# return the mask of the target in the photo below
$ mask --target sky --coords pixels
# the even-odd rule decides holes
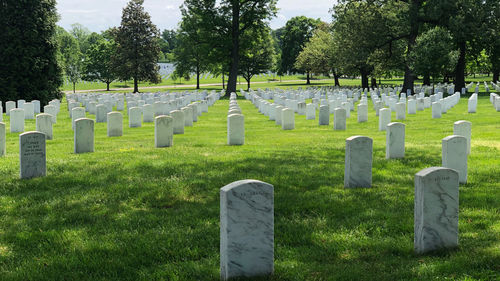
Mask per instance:
[[[91,31],[100,32],[114,26],[119,26],[121,19],[122,10],[126,5],[129,0],[58,0],[57,8],[60,18],[58,24],[67,30],[71,28],[71,24],[75,23],[79,23],[85,26]],[[295,16],[303,15],[313,18],[319,18],[327,22],[331,21],[330,9],[336,1],[332,0],[278,0],[278,6],[279,10],[276,18],[271,21],[271,28],[274,29],[284,26],[287,20]],[[168,29],[175,29],[181,18],[179,7],[183,2],[183,0],[144,0],[144,6],[147,12],[151,15],[153,23],[161,30]]]

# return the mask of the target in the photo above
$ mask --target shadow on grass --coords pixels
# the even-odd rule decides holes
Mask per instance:
[[[306,148],[300,150],[272,150],[269,156],[257,157],[249,156],[238,159],[214,159],[206,157],[188,161],[163,159],[156,161],[141,161],[134,165],[94,163],[86,167],[54,167],[62,174],[26,181],[2,190],[9,203],[2,202],[0,248],[3,277],[15,280],[219,280],[219,188],[239,179],[258,179],[275,185],[275,231],[276,273],[270,280],[350,280],[355,276],[359,280],[391,280],[395,276],[417,279],[439,273],[444,275],[493,270],[500,262],[500,256],[486,250],[496,242],[499,234],[493,227],[498,214],[482,219],[479,214],[461,216],[464,249],[420,257],[413,254],[413,175],[423,168],[439,164],[439,157],[411,149],[407,151],[407,159],[383,161],[383,150],[374,150],[374,188],[343,190],[343,150],[331,150],[312,153]],[[467,208],[495,208],[500,202],[500,193],[495,191],[496,199],[489,201],[468,201]],[[470,237],[479,227],[481,232],[480,239]],[[479,262],[464,262],[480,254]],[[241,280],[269,280],[267,277]],[[424,262],[430,267],[421,267]]]

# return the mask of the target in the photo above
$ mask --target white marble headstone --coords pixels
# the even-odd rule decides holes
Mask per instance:
[[[464,120],[461,120],[454,123],[454,135],[459,135],[465,137],[467,140],[467,154],[471,154],[471,131],[472,123],[468,121]]]
[[[130,128],[141,127],[142,125],[142,111],[140,107],[133,107],[129,108],[129,126]]]
[[[404,158],[405,154],[405,124],[397,122],[387,124],[386,139],[386,159]]]
[[[244,116],[241,114],[232,114],[227,117],[227,141],[228,145],[243,145],[244,143],[245,137]]]
[[[346,130],[346,110],[343,108],[339,108],[341,107],[334,109],[334,125],[333,129],[336,130]]]
[[[390,109],[386,108],[382,108],[384,109],[380,109],[379,114],[379,131],[385,131],[387,126],[391,121],[391,113]]]
[[[94,152],[94,120],[86,118],[82,118],[75,121],[74,137],[74,153],[76,154],[83,153]]]
[[[24,132],[24,124],[25,116],[24,109],[20,108],[15,108],[17,109],[12,109],[10,112],[10,131],[11,133],[15,133]]]
[[[6,128],[5,123],[0,122],[0,157],[4,156],[6,153]]]
[[[363,136],[354,136],[346,139],[345,160],[344,188],[372,187],[372,170],[373,148],[373,141],[371,138]]]
[[[330,114],[330,110],[328,105],[321,105],[319,109],[319,125],[329,125]]]
[[[169,147],[173,146],[174,123],[174,119],[169,116],[162,115],[155,118],[155,147],[158,148]]]
[[[220,190],[220,263],[221,279],[226,280],[236,277],[244,277],[263,276],[272,274],[274,270],[274,187],[270,184],[254,180],[242,180],[227,185]]]
[[[414,221],[414,248],[417,254],[422,254],[431,251],[447,248],[453,248],[458,246],[459,192],[459,188],[458,173],[454,170],[441,167],[433,167],[422,170],[415,175]]]
[[[457,171],[459,175],[459,183],[466,183],[467,181],[467,140],[465,137],[457,135],[454,135],[443,138],[442,143],[442,167],[453,169]]]
[[[53,139],[53,124],[52,115],[45,113],[41,113],[36,116],[36,130],[45,134],[46,135],[46,139],[51,140]]]
[[[107,114],[107,136],[110,137],[119,137],[123,135],[123,114],[120,112],[111,112]]]
[[[27,132],[19,135],[19,143],[20,151],[19,149],[20,161],[20,179],[27,179],[46,176],[46,138],[45,134],[38,132]]]
[[[359,104],[358,107],[358,113],[357,115],[358,119],[358,123],[367,122],[368,120],[368,108],[367,104]]]
[[[184,134],[184,129],[185,119],[184,114],[183,112],[178,110],[173,110],[175,111],[171,111],[170,114],[172,116],[173,120],[173,133],[176,134]]]
[[[285,130],[293,130],[295,127],[295,114],[293,110],[289,108],[283,108],[282,111],[281,122],[282,120],[282,129]]]

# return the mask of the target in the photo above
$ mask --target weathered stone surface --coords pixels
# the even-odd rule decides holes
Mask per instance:
[[[372,186],[372,170],[373,148],[373,141],[371,138],[362,136],[354,136],[346,139],[345,163],[344,188],[354,188],[361,187],[367,188]]]
[[[404,158],[405,154],[405,124],[397,122],[387,124],[386,145],[386,159]]]
[[[220,265],[221,279],[226,280],[236,277],[248,277],[268,275],[272,274],[274,270],[274,188],[271,184],[253,180],[244,180],[231,183],[220,190]]]
[[[94,120],[86,118],[82,118],[75,121],[74,137],[74,153],[76,154],[83,153],[94,152]]]
[[[173,146],[174,123],[174,119],[169,116],[162,115],[155,118],[155,147],[158,148],[169,147]]]
[[[46,176],[46,138],[45,134],[38,132],[27,132],[19,135],[19,143],[20,151],[19,149],[20,163],[20,179],[27,179]]]
[[[336,108],[334,111],[334,125],[333,129],[336,130],[346,130],[346,110],[343,108]]]
[[[467,183],[467,140],[464,136],[453,135],[447,137],[442,140],[442,167],[453,169],[457,171],[459,175],[459,183]]]
[[[468,121],[462,120],[461,120],[454,123],[454,135],[459,135],[465,137],[467,140],[467,154],[471,154],[471,143],[472,127],[472,123]]]
[[[46,138],[46,139],[51,140],[53,139],[53,128],[52,115],[45,113],[41,113],[43,114],[38,114],[36,117],[36,129],[37,131],[45,134]]]
[[[111,112],[107,114],[107,136],[110,137],[121,137],[123,134],[123,114],[120,112]]]
[[[414,246],[415,250],[419,255],[427,252],[445,248],[452,248],[458,246],[458,226],[459,204],[459,177],[457,171],[451,169],[440,167],[433,167],[422,170],[415,175],[414,223]]]
[[[244,143],[245,137],[244,116],[241,114],[232,114],[227,117],[227,139],[228,145],[243,145]]]

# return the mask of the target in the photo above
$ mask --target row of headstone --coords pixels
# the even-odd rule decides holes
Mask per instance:
[[[228,115],[227,116],[227,145],[243,145],[245,140],[245,136],[244,117],[240,108],[237,101],[237,97],[236,93],[231,93],[230,98]]]
[[[493,93],[491,93],[490,96],[490,101],[497,112],[500,112],[500,95]]]
[[[10,117],[10,133],[20,133],[24,132],[25,128],[25,120],[36,119],[38,124],[44,121],[38,119],[39,114],[35,116],[39,111],[40,103],[37,101],[32,101],[31,103],[27,103],[23,100],[18,100],[18,108],[16,108],[16,103],[9,100],[6,104],[7,115],[11,116]],[[52,100],[48,105],[44,107],[44,114],[50,114],[53,123],[55,123],[57,119],[57,115],[59,106],[60,105],[59,100]],[[51,128],[47,130],[46,134],[48,139],[52,139]],[[0,122],[4,121],[3,120],[3,114],[0,114]],[[40,119],[45,120],[46,116],[45,115],[41,115]],[[43,127],[48,129],[48,125],[41,124],[42,128]],[[35,104],[38,107],[34,107]],[[0,109],[2,109],[1,104]]]

